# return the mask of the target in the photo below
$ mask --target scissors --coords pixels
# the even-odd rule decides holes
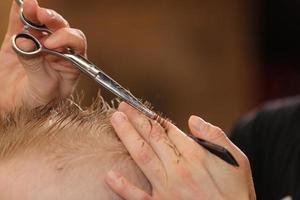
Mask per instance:
[[[163,123],[164,119],[144,105],[141,101],[117,82],[101,70],[95,65],[91,62],[82,56],[75,54],[73,50],[69,48],[66,48],[66,53],[56,51],[45,48],[37,38],[30,34],[29,29],[39,31],[50,35],[53,32],[44,25],[36,24],[27,19],[24,15],[23,10],[23,0],[15,0],[20,7],[20,19],[24,25],[24,31],[13,36],[12,39],[12,47],[15,52],[19,55],[25,57],[34,57],[38,56],[42,54],[48,54],[60,57],[64,59],[69,61],[82,72],[102,86],[127,103],[151,119],[158,121],[159,123]],[[239,166],[237,162],[230,152],[225,148],[223,147],[198,138],[193,138],[197,143],[201,145],[209,151],[223,160],[230,164],[235,166]],[[35,47],[32,51],[25,51],[19,48],[17,44],[17,39],[28,39],[34,43]]]

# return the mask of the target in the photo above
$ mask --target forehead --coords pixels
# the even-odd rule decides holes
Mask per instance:
[[[53,165],[49,165],[45,159],[40,159],[32,157],[16,161],[11,161],[0,165],[0,199],[19,200],[77,200],[82,200],[111,199],[111,195],[108,188],[104,182],[104,173],[105,169],[99,170],[100,167],[97,168],[92,166],[91,163],[84,162],[84,159],[76,159],[68,166],[63,169],[56,169]],[[76,167],[70,167],[74,164],[78,164],[82,163]]]

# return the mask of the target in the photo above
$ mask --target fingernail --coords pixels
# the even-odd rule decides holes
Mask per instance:
[[[191,124],[194,129],[200,132],[201,130],[202,132],[205,126],[205,122],[206,123],[203,119],[197,116],[191,116]]]
[[[121,181],[121,176],[120,174],[115,172],[111,170],[112,171],[109,171],[107,175],[110,180],[114,182],[117,187],[122,187],[123,183],[122,179]]]
[[[121,112],[118,112],[118,111],[114,113],[112,117],[113,124],[114,123],[119,124],[120,123],[124,123],[122,122],[126,121],[127,117],[126,119],[126,115]]]
[[[114,180],[116,180],[120,178],[121,176],[121,175],[111,170],[110,170],[107,175],[110,176],[108,177]]]

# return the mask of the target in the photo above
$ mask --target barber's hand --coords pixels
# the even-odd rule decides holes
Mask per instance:
[[[79,76],[79,71],[72,66],[69,62],[56,57],[47,55],[31,59],[18,57],[11,47],[11,36],[22,31],[23,25],[19,18],[19,6],[13,1],[10,16],[8,30],[1,48],[0,55],[0,112],[8,111],[23,104],[28,107],[32,108],[41,105],[46,104],[50,101],[56,98],[69,96],[74,89]],[[66,47],[70,47],[77,53],[86,56],[86,40],[84,34],[78,30],[70,28],[68,22],[59,14],[52,10],[39,7],[37,0],[24,0],[24,15],[31,21],[40,24],[45,24],[54,33],[48,37],[37,32],[33,32],[42,42],[47,48],[55,50],[61,50]],[[19,45],[21,49],[28,50],[32,48],[32,44],[28,41],[21,41]]]
[[[132,157],[148,179],[152,186],[152,194],[148,194],[132,184],[117,172],[110,171],[106,179],[107,184],[119,195],[126,200],[184,200],[225,199],[234,200],[255,199],[255,196],[249,163],[246,157],[238,148],[234,146],[222,131],[218,128],[204,121],[200,117],[192,116],[189,121],[189,127],[194,136],[209,141],[227,148],[237,160],[240,166],[236,167],[230,165],[207,151],[191,139],[176,127],[169,123],[166,131],[157,123],[146,118],[125,103],[121,103],[119,107],[119,112],[114,113],[111,119],[112,124],[118,135],[128,150]]]

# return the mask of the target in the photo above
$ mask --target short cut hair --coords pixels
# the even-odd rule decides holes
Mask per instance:
[[[110,106],[99,96],[90,107],[83,108],[78,105],[74,99],[64,99],[56,101],[44,106],[33,109],[20,108],[8,114],[2,115],[0,121],[0,165],[6,161],[17,159],[23,155],[29,155],[35,153],[41,154],[45,157],[49,157],[51,162],[55,163],[55,170],[61,171],[64,170],[64,165],[68,160],[78,156],[88,156],[100,160],[110,166],[117,165],[126,165],[130,166],[131,170],[135,171],[138,179],[142,179],[147,182],[142,188],[150,190],[150,186],[143,174],[132,159],[127,150],[117,136],[110,123],[109,119],[115,109]]]

